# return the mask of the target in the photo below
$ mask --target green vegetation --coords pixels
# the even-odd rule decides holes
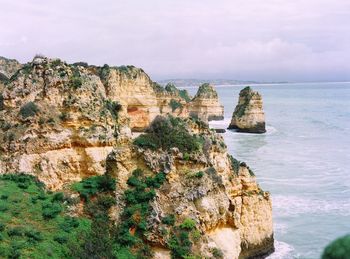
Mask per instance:
[[[83,84],[80,72],[77,66],[73,66],[72,69],[73,74],[70,80],[70,83],[73,88],[76,89],[80,88],[82,85]]]
[[[181,98],[187,102],[190,102],[191,100],[191,99],[187,91],[188,90],[182,89],[184,90],[180,90],[172,83],[168,83],[163,90],[164,92],[164,90],[171,94],[180,96]]]
[[[0,82],[6,83],[9,79],[8,80],[7,76],[0,72]]]
[[[322,259],[345,259],[350,258],[350,235],[346,235],[344,236],[339,238],[330,243],[325,249],[322,255]]]
[[[173,112],[177,109],[180,108],[182,108],[182,104],[179,102],[173,99],[171,99],[170,103],[169,101],[169,105],[172,109],[172,113]]]
[[[173,259],[180,258],[197,258],[191,254],[193,242],[192,244],[191,237],[196,243],[200,238],[201,234],[196,228],[196,224],[194,220],[187,217],[183,222],[183,223],[178,226],[173,227],[170,238],[168,242],[168,246],[171,251],[171,255]]]
[[[77,191],[83,199],[88,200],[90,197],[95,195],[100,192],[106,192],[113,191],[115,190],[116,180],[111,177],[107,174],[105,174],[101,176],[95,176],[88,178],[85,179],[80,182],[76,183],[72,185],[73,190]]]
[[[0,207],[4,208],[0,214],[0,258],[70,258],[70,248],[68,244],[78,244],[79,233],[83,233],[89,230],[90,226],[90,221],[85,218],[75,218],[65,215],[65,210],[66,206],[63,202],[65,199],[62,193],[50,193],[45,191],[42,184],[35,177],[22,174],[9,174],[0,176]]]
[[[152,254],[150,248],[144,240],[144,236],[147,229],[147,222],[146,220],[150,213],[151,209],[149,203],[155,196],[155,190],[161,186],[165,180],[165,173],[159,173],[153,177],[145,177],[143,171],[139,169],[136,169],[126,183],[130,186],[130,189],[126,190],[124,194],[126,205],[121,217],[121,223],[117,228],[115,239],[117,246],[116,254],[124,253],[129,254],[130,258],[151,258]]]
[[[205,83],[201,85],[200,85],[196,94],[195,99],[196,97],[211,98],[218,98],[217,92],[215,90],[209,83]]]
[[[186,102],[190,102],[191,100],[191,99],[190,95],[189,95],[187,90],[183,89],[184,90],[179,90],[179,96],[185,100]]]
[[[149,149],[156,150],[160,148],[164,150],[168,150],[173,147],[177,147],[181,152],[191,153],[193,152],[200,151],[202,148],[204,140],[201,136],[195,135],[191,135],[184,120],[180,118],[176,118],[171,116],[167,117],[157,116],[150,126],[146,131],[146,133],[141,135],[134,140],[134,144],[140,147]]]
[[[168,225],[173,226],[175,223],[175,215],[169,215],[163,218],[162,219],[162,223]]]
[[[231,169],[234,171],[235,175],[238,175],[239,171],[240,164],[241,162],[233,157],[233,156],[228,154],[228,157],[230,161]]]
[[[211,252],[212,252],[213,257],[217,259],[221,259],[225,257],[224,256],[223,252],[219,249],[215,247],[216,248],[212,248]]]
[[[194,229],[196,225],[196,223],[193,219],[187,218],[186,218],[180,226],[181,229],[185,229],[190,230]]]
[[[24,105],[21,107],[19,112],[20,114],[24,119],[30,117],[35,116],[39,111],[39,109],[36,104],[32,102],[28,102],[28,103]]]
[[[105,106],[106,108],[111,114],[114,120],[117,120],[118,118],[118,114],[120,110],[121,112],[122,107],[121,104],[120,104],[116,101],[106,100],[105,102]]]

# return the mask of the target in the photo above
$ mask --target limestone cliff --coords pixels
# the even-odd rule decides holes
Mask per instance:
[[[256,133],[266,133],[265,124],[265,116],[263,110],[263,104],[261,95],[257,91],[253,91],[249,86],[240,91],[238,103],[233,113],[231,122],[228,129],[235,129],[241,132]]]
[[[125,194],[130,188],[130,178],[134,169],[141,168],[149,178],[162,172],[166,174],[166,180],[156,191],[155,197],[150,204],[150,215],[147,219],[147,231],[144,236],[145,242],[150,243],[155,253],[155,258],[168,258],[173,250],[171,241],[178,225],[183,228],[195,228],[197,232],[186,233],[191,237],[191,254],[210,257],[220,252],[226,258],[252,258],[266,255],[273,251],[272,209],[270,195],[258,186],[254,175],[247,165],[236,160],[228,154],[222,138],[201,121],[188,117],[193,101],[199,109],[201,101],[205,107],[205,118],[210,119],[209,107],[217,107],[215,114],[222,112],[213,87],[203,86],[191,102],[187,94],[170,85],[163,88],[152,82],[143,70],[133,67],[89,66],[83,63],[70,65],[58,59],[50,59],[38,56],[32,62],[25,65],[7,82],[2,94],[3,98],[0,108],[0,174],[19,172],[35,175],[51,190],[67,190],[71,184],[88,177],[103,174],[106,170],[117,179],[118,188],[115,194],[117,205],[111,210],[111,218],[118,224],[125,205]],[[141,130],[148,127],[143,137],[150,133],[159,114],[169,114],[186,119],[160,119],[164,122],[155,131],[157,137],[131,139],[131,129]],[[164,220],[170,215],[174,215],[173,227]],[[180,131],[176,136],[169,130],[179,126]],[[181,104],[172,107],[171,99]],[[151,141],[156,141],[167,148],[157,146]],[[178,145],[190,146],[183,151]],[[203,110],[196,109],[199,118]],[[187,221],[188,225],[180,225]]]
[[[0,82],[6,80],[7,80],[19,70],[22,66],[17,60],[13,59],[8,59],[0,56]]]
[[[205,83],[200,86],[196,94],[191,103],[191,107],[189,108],[191,116],[198,118],[204,121],[217,120],[224,120],[224,108],[219,102],[217,93],[212,85]]]
[[[41,57],[36,57],[32,63],[27,64],[14,75],[3,91],[3,108],[0,112],[0,136],[1,142],[0,173],[11,172],[30,172],[36,175],[52,189],[60,189],[65,183],[80,179],[89,175],[102,174],[104,170],[105,158],[112,149],[112,145],[118,141],[122,141],[122,137],[118,137],[119,132],[126,134],[130,130],[127,123],[120,123],[117,127],[116,120],[127,121],[123,116],[123,111],[118,117],[119,104],[115,101],[108,99],[105,88],[98,76],[86,68],[79,66],[72,66],[58,60],[51,60]]]
[[[164,223],[163,219],[170,215],[176,215],[175,225],[180,223],[189,218],[195,221],[201,236],[194,244],[193,253],[208,257],[213,256],[213,251],[222,251],[224,258],[262,258],[274,250],[273,239],[272,208],[270,195],[259,187],[253,173],[245,163],[241,163],[228,154],[222,137],[202,124],[192,120],[187,120],[191,134],[202,136],[204,142],[202,152],[193,153],[189,155],[181,152],[176,148],[153,150],[146,148],[133,147],[126,149],[122,147],[115,148],[109,156],[109,166],[114,169],[114,174],[118,180],[118,188],[121,192],[127,188],[127,179],[131,176],[131,172],[137,168],[142,168],[151,175],[160,172],[166,172],[167,181],[157,192],[156,197],[152,204],[152,212],[148,222],[152,227],[147,235],[147,239],[152,245],[160,258],[170,258],[170,253],[167,249],[167,243],[173,228]]]

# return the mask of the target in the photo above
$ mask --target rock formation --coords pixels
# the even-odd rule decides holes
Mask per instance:
[[[274,250],[271,200],[270,195],[259,187],[253,173],[246,164],[238,161],[228,154],[223,138],[201,121],[187,116],[194,111],[199,118],[213,119],[218,114],[222,114],[222,107],[218,102],[216,93],[210,85],[202,85],[192,102],[187,93],[169,84],[164,89],[156,84],[140,69],[132,67],[89,66],[83,63],[70,65],[58,59],[50,59],[38,56],[32,62],[25,65],[7,82],[2,94],[3,99],[0,104],[0,174],[23,172],[36,176],[50,190],[67,190],[71,184],[88,177],[104,174],[106,170],[117,179],[117,189],[115,195],[117,203],[111,214],[116,223],[120,223],[120,214],[125,205],[124,193],[131,188],[129,180],[134,169],[141,168],[148,177],[162,172],[166,174],[166,180],[156,191],[155,197],[150,204],[150,215],[147,219],[147,231],[144,237],[155,252],[155,258],[170,258],[170,247],[171,234],[188,219],[195,224],[196,232],[190,233],[192,245],[191,254],[210,257],[219,252],[226,258],[256,258],[270,253]],[[131,129],[142,130],[155,122],[160,114],[171,116],[160,120],[163,124],[155,132],[172,138],[176,136],[165,130],[177,127],[181,130],[177,137],[178,144],[190,145],[186,139],[193,141],[191,150],[180,150],[172,139],[168,148],[158,147],[152,142],[160,139],[148,137],[149,130],[134,141],[131,136]],[[163,222],[167,215],[174,215],[173,227]],[[191,102],[195,104],[195,109],[191,108]]]
[[[237,105],[233,113],[231,122],[228,129],[235,129],[240,132],[257,133],[266,133],[265,124],[265,116],[263,110],[263,104],[261,95],[257,91],[253,91],[249,86],[241,90],[239,96],[239,100]]]
[[[205,83],[200,86],[195,96],[192,101],[190,109],[190,116],[198,118],[204,121],[217,120],[224,120],[224,108],[219,102],[217,93],[212,85]]]
[[[22,66],[17,60],[12,59],[8,59],[0,56],[0,81],[7,80],[19,70]]]

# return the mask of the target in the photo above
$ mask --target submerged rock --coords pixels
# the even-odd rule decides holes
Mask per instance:
[[[235,109],[233,113],[231,122],[228,129],[235,129],[240,132],[255,133],[266,133],[265,122],[265,116],[263,110],[263,104],[261,95],[256,91],[254,91],[248,86],[240,91],[238,104]]]

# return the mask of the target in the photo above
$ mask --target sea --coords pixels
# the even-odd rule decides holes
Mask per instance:
[[[350,233],[350,82],[342,83],[294,83],[262,85],[250,85],[262,95],[267,127],[267,132],[263,134],[238,133],[228,130],[223,135],[229,151],[235,158],[248,164],[256,174],[258,182],[263,189],[270,192],[272,197],[275,244],[276,251],[268,259],[285,259],[298,258],[313,259],[320,258],[325,246],[337,237]],[[225,128],[229,125],[234,108],[238,102],[239,92],[245,85],[216,86],[220,101],[224,105],[225,113],[225,119],[221,121],[211,122],[211,127],[218,128]],[[197,87],[188,87],[187,89],[193,96],[197,90]]]

